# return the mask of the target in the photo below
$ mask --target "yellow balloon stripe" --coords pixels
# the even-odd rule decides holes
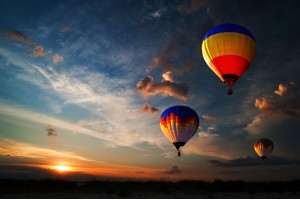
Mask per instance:
[[[193,123],[188,124],[184,124],[176,122],[176,120],[170,120],[168,124],[164,125],[161,122],[160,125],[161,129],[164,134],[171,143],[178,141],[178,140],[183,141],[183,139],[184,138],[185,138],[187,134],[193,134],[197,129]],[[188,129],[188,130],[192,129],[195,131],[188,131],[188,133],[185,132],[187,132],[187,127]],[[188,142],[186,141],[184,141],[184,142]]]
[[[251,38],[243,34],[234,32],[224,32],[222,33],[214,34],[203,41],[202,46],[202,50],[204,58],[207,64],[209,65],[210,61],[215,58],[219,56],[226,55],[235,55],[243,57],[249,61],[249,63],[251,63],[255,57],[256,45],[255,41]]]
[[[265,147],[261,144],[257,145],[259,146],[254,147],[255,152],[260,156],[258,157],[267,156],[272,152],[272,149],[273,151],[272,147],[267,147],[267,148]]]

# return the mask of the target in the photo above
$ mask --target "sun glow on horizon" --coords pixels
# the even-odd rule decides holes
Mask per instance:
[[[54,169],[60,172],[65,172],[70,171],[70,167],[69,166],[61,165],[56,165],[58,166],[54,166]]]

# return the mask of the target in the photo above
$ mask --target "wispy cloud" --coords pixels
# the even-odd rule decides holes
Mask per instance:
[[[155,18],[160,18],[163,13],[163,9],[161,8],[151,14],[152,17]]]
[[[226,160],[234,159],[240,157],[244,155],[245,151],[238,151],[235,149],[240,149],[245,143],[239,140],[233,141],[232,138],[234,136],[224,136],[220,134],[214,133],[215,132],[215,128],[212,129],[211,130],[209,126],[208,130],[202,130],[198,133],[194,135],[191,139],[182,149],[182,153],[185,154],[191,154],[201,156],[208,156],[225,159]],[[224,147],[224,144],[226,144],[226,147]],[[226,151],[223,149],[226,148]]]
[[[72,159],[84,161],[88,161],[99,162],[97,161],[88,159],[71,152],[59,151],[45,148],[36,146],[31,144],[20,142],[4,138],[0,138],[0,155],[4,156],[8,155],[11,157],[33,158],[36,159],[48,159],[52,158],[67,159]]]
[[[86,126],[75,123],[68,122],[19,107],[5,105],[1,106],[0,112],[5,114],[43,124],[46,122],[54,125],[58,128],[69,130],[78,133],[92,136],[101,139],[106,140],[108,145],[113,147],[120,146],[128,146],[134,148],[136,144],[145,143],[156,146],[164,150],[164,144],[168,143],[159,138],[164,136],[160,132],[159,127],[155,126],[155,122],[156,115],[145,115],[136,108],[140,106],[140,102],[136,102],[134,94],[131,88],[124,88],[125,83],[127,83],[127,79],[112,78],[108,77],[101,73],[90,72],[83,67],[73,67],[72,70],[57,72],[52,66],[42,67],[32,64],[11,52],[0,48],[0,54],[4,55],[8,62],[23,69],[22,74],[15,74],[16,77],[36,86],[49,94],[56,96],[64,102],[56,102],[61,105],[60,110],[66,105],[71,104],[87,110],[90,117],[84,119]],[[96,118],[99,123],[93,124],[88,121],[95,121]],[[33,117],[28,119],[28,115]]]
[[[16,118],[24,120],[41,124],[47,124],[47,123],[51,124],[55,124],[56,127],[61,129],[68,130],[72,132],[84,134],[95,137],[114,142],[113,139],[98,132],[81,126],[75,123],[73,123],[54,118],[40,113],[35,112],[19,107],[13,107],[4,103],[0,102],[1,107],[0,108],[0,113],[6,115],[12,116]]]
[[[201,117],[205,120],[215,120],[218,119],[214,116],[210,114],[203,114]]]

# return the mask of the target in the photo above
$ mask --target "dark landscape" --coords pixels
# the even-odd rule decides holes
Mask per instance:
[[[103,198],[141,198],[145,199],[150,198],[221,198],[262,198],[260,199],[269,198],[275,199],[280,198],[296,199],[300,198],[300,180],[289,181],[285,182],[276,181],[262,182],[228,181],[216,180],[211,182],[201,181],[181,180],[183,181],[170,181],[166,180],[154,181],[120,180],[122,181],[96,180],[81,182],[53,179],[30,180],[0,179],[0,194],[1,198],[39,198],[43,199],[50,198],[86,198],[90,199]]]

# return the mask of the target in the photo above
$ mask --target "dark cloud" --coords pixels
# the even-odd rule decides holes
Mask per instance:
[[[164,81],[157,83],[155,83],[153,78],[149,76],[139,81],[136,85],[135,92],[139,93],[141,96],[145,97],[157,95],[159,94],[163,96],[172,96],[178,99],[185,100],[187,100],[189,96],[188,94],[189,92],[188,86],[182,83],[175,82],[169,72],[168,74],[163,74]]]
[[[0,30],[0,39],[5,39],[17,42],[22,42],[30,45],[34,45],[37,44],[30,39],[24,34],[18,31],[8,31]]]
[[[149,105],[150,104],[145,103],[143,107],[141,109],[142,112],[150,113],[151,114],[155,114],[159,112],[159,109],[158,109],[154,107]]]
[[[164,171],[165,174],[172,174],[170,175],[181,173],[182,171],[182,169],[181,171],[177,165],[173,165],[169,170]]]
[[[271,98],[266,98],[256,99],[255,104],[256,107],[262,112],[265,117],[274,116],[285,116],[293,118],[300,118],[300,105],[299,101],[300,97],[300,93],[299,88],[291,84],[287,85],[280,84],[277,90],[275,90],[275,94],[270,97]]]
[[[263,162],[259,157],[255,158],[251,157],[242,158],[231,160],[225,160],[227,161],[221,160],[208,160],[209,163],[214,166],[221,167],[243,167],[254,166],[273,165],[289,165],[300,164],[300,160],[291,160],[281,157],[277,157],[271,156],[268,158]]]
[[[61,24],[60,31],[61,32],[67,32],[72,28],[68,25],[64,24],[62,26]]]
[[[192,14],[198,11],[201,7],[205,6],[208,1],[206,0],[192,0],[189,2],[185,2],[178,5],[177,8],[178,11],[183,14]]]
[[[164,48],[158,56],[153,57],[152,61],[153,63],[147,67],[146,72],[148,73],[152,71],[157,68],[161,68],[165,71],[171,71],[176,74],[183,74],[188,72],[191,71],[194,66],[192,61],[188,60],[186,61],[180,62],[177,60],[180,55],[182,55],[182,53],[183,49],[187,48],[186,45],[187,47],[186,41],[180,40],[179,41],[175,40],[177,41],[172,41],[166,44],[165,48]],[[180,63],[175,65],[175,61]]]
[[[18,179],[16,178],[29,179],[44,178],[52,176],[54,176],[54,173],[48,170],[30,166],[14,165],[1,165],[0,168],[0,178],[7,178],[12,179],[10,178]]]

